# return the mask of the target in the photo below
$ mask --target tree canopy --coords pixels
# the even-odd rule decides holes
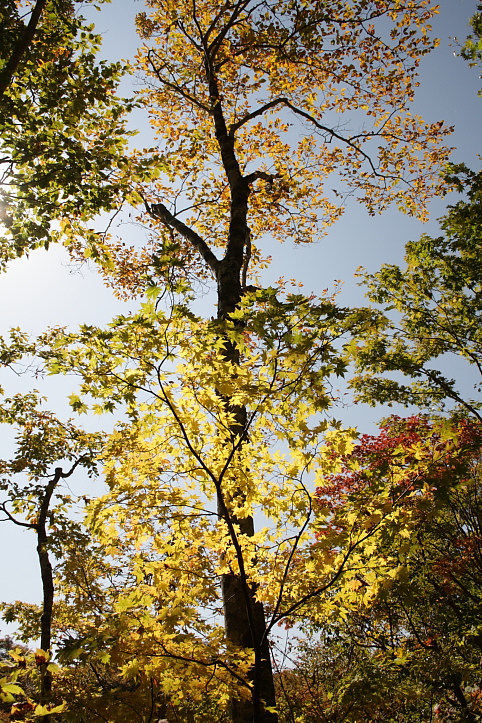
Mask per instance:
[[[2,225],[1,262],[2,269],[12,259],[40,246],[47,246],[61,237],[60,230],[67,219],[76,226],[77,232],[87,238],[93,237],[86,223],[101,212],[117,208],[127,193],[123,162],[128,136],[125,123],[131,102],[116,97],[115,93],[120,77],[126,70],[120,62],[109,63],[95,59],[101,40],[79,14],[80,4],[66,0],[37,0],[26,23],[27,6],[8,0],[0,11],[0,30],[2,41],[2,64],[0,73],[0,173],[0,209]]]
[[[309,631],[313,637],[318,627],[318,639],[315,644],[308,639],[299,652],[296,667],[283,673],[280,699],[286,720],[291,720],[289,710],[301,711],[301,721],[367,720],[372,721],[477,721],[480,714],[480,512],[480,423],[460,420],[452,425],[420,415],[404,419],[393,417],[386,420],[378,436],[362,435],[352,455],[346,455],[342,471],[328,479],[318,491],[321,504],[329,504],[334,513],[333,524],[346,529],[347,512],[358,512],[357,523],[365,527],[378,519],[383,521],[364,549],[365,558],[352,581],[352,598],[344,615],[336,614]]]
[[[386,265],[374,275],[365,275],[369,298],[384,308],[385,312],[375,313],[372,323],[362,335],[354,351],[359,374],[353,379],[353,386],[360,391],[361,398],[375,403],[396,401],[424,406],[434,404],[445,406],[447,402],[461,406],[466,413],[480,420],[478,393],[480,369],[480,312],[481,284],[480,254],[481,202],[481,175],[461,166],[451,168],[450,178],[456,181],[459,191],[466,191],[467,197],[449,208],[448,214],[439,221],[445,235],[434,239],[424,235],[417,241],[406,244],[406,269],[393,265]],[[458,380],[472,379],[475,397],[459,387],[455,381],[434,365],[435,359],[454,357],[463,362],[467,371]],[[387,376],[388,372],[402,372],[414,381],[409,385]]]
[[[116,316],[105,328],[87,324],[74,331],[53,327],[34,340],[15,328],[0,346],[1,364],[16,369],[27,362],[37,375],[75,375],[79,386],[69,399],[76,420],[62,421],[35,391],[2,398],[0,420],[16,429],[16,450],[0,464],[3,518],[35,533],[43,596],[40,607],[18,602],[2,606],[4,619],[18,623],[20,640],[30,644],[40,635],[39,650],[14,649],[1,682],[7,720],[47,716],[53,721],[231,721],[235,723],[361,719],[373,705],[394,720],[414,720],[437,705],[439,720],[477,720],[477,693],[469,701],[466,688],[477,684],[477,630],[460,652],[457,641],[471,635],[478,587],[466,560],[478,547],[478,494],[479,404],[427,363],[451,351],[478,367],[480,179],[462,166],[447,171],[449,129],[441,120],[426,121],[411,112],[420,59],[435,47],[429,24],[436,10],[427,0],[234,1],[150,2],[136,20],[142,43],[134,70],[143,77],[138,102],[148,110],[157,146],[127,154],[124,113],[133,105],[114,95],[122,68],[94,60],[98,39],[70,4],[37,2],[25,23],[18,5],[8,5],[2,21],[6,38],[1,112],[7,259],[53,240],[98,263],[107,284],[121,297],[141,298],[138,308]],[[305,294],[285,281],[262,289],[266,238],[311,244],[341,216],[345,196],[352,195],[374,215],[394,203],[404,212],[426,219],[428,200],[454,184],[468,185],[468,200],[455,205],[442,224],[446,237],[409,245],[407,272],[391,266],[370,278],[372,298],[390,309],[345,309],[331,293]],[[459,402],[456,414],[445,418],[423,416],[385,421],[379,437],[362,436],[336,419],[334,386],[354,360],[359,372],[352,384],[366,401]],[[319,674],[313,651],[298,654],[301,673],[278,668],[277,632],[282,627],[321,631],[323,662],[333,670]],[[116,213],[127,203],[148,232],[142,249],[89,227],[99,212]],[[63,481],[83,471],[100,482],[96,496],[69,494]],[[89,432],[81,414],[116,415],[113,432]],[[382,703],[384,678],[398,685],[402,676],[401,709]],[[217,316],[202,315],[198,299],[206,285],[216,292]],[[384,378],[393,369],[429,382],[412,388]],[[412,602],[419,592],[431,600],[426,616]],[[402,317],[398,327],[389,314],[393,305]],[[302,699],[316,690],[317,707]],[[343,686],[334,693],[336,670]],[[370,670],[381,685],[367,682]]]

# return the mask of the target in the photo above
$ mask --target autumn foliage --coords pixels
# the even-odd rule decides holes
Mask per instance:
[[[480,713],[480,635],[481,611],[479,601],[482,580],[482,546],[480,498],[480,423],[461,419],[450,422],[419,416],[402,419],[394,416],[385,422],[378,436],[363,435],[353,453],[345,458],[341,473],[331,476],[317,492],[321,504],[330,506],[331,515],[330,527],[346,533],[346,518],[350,511],[358,512],[357,525],[379,529],[367,541],[357,574],[352,578],[351,612],[341,617],[334,616],[321,633],[320,648],[307,645],[301,657],[299,673],[286,674],[285,689],[290,690],[296,707],[304,699],[309,721],[334,720],[342,713],[349,719],[410,721],[433,715],[436,721],[475,720]],[[340,669],[341,685],[330,678],[318,661],[318,655]],[[375,570],[369,570],[372,558],[379,560]],[[320,697],[328,699],[321,709],[316,704]]]
[[[142,81],[137,106],[147,111],[155,138],[155,147],[127,152],[123,112],[132,106],[114,95],[121,66],[93,63],[98,38],[75,17],[39,0],[35,42],[29,43],[5,81],[1,107],[2,149],[13,179],[2,192],[6,206],[6,259],[53,240],[65,244],[74,258],[95,262],[117,297],[141,300],[107,325],[49,329],[35,340],[15,328],[0,346],[0,363],[15,370],[27,360],[37,377],[67,375],[78,381],[68,399],[74,415],[105,415],[107,431],[95,432],[46,410],[37,391],[2,398],[0,420],[16,429],[14,456],[0,462],[3,518],[35,534],[44,597],[40,606],[14,602],[1,608],[26,642],[41,634],[41,650],[12,654],[2,680],[13,720],[44,716],[55,722],[156,720],[249,723],[366,719],[371,704],[396,718],[395,706],[381,705],[383,689],[367,683],[369,669],[377,681],[407,679],[400,709],[412,716],[411,702],[442,688],[437,711],[461,710],[473,722],[478,703],[467,691],[476,669],[471,643],[459,654],[453,641],[466,633],[466,611],[479,590],[466,561],[479,552],[476,522],[455,523],[478,493],[479,425],[457,412],[444,419],[420,415],[386,420],[379,437],[362,436],[333,418],[337,398],[333,390],[353,362],[376,366],[377,334],[392,330],[381,310],[341,308],[331,293],[303,294],[294,281],[263,287],[267,240],[313,243],[340,217],[349,194],[374,214],[395,203],[401,211],[426,219],[428,199],[446,190],[449,179],[440,173],[450,154],[444,142],[451,131],[438,118],[426,121],[411,112],[420,59],[436,46],[429,24],[436,10],[428,0],[318,0],[150,1],[136,19],[141,42],[134,69]],[[308,650],[301,666],[313,680],[310,690],[293,669],[279,669],[276,637],[280,629],[322,631],[324,673]],[[109,220],[100,231],[91,227],[100,212],[122,213],[123,206],[147,231],[144,245],[113,237]],[[16,5],[8,6],[9,51],[25,28]],[[65,480],[84,475],[96,480],[95,494],[71,494]],[[199,299],[207,287],[216,295],[217,314],[205,313]],[[409,607],[419,592],[430,598],[429,613]],[[18,690],[20,680],[33,681],[30,691]],[[441,638],[443,626],[451,631],[448,645]]]

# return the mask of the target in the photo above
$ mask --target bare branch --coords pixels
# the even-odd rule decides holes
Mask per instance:
[[[284,568],[279,590],[274,610],[271,616],[271,622],[267,626],[264,635],[268,635],[277,620],[278,611],[282,603],[284,590],[290,569],[292,561],[301,539],[311,519],[312,511],[312,502],[311,495],[301,481],[303,492],[307,495],[309,502],[309,508],[304,522],[297,534],[296,534],[294,542],[290,551]]]
[[[202,103],[178,85],[170,81],[163,77],[154,63],[151,56],[156,55],[156,54],[153,50],[149,50],[147,54],[147,58],[151,66],[153,71],[160,83],[182,97],[190,103],[196,106],[205,112],[211,115],[211,109]]]
[[[332,137],[351,147],[367,161],[371,168],[375,176],[382,176],[384,175],[379,173],[370,157],[350,138],[346,138],[332,129],[319,123],[312,115],[298,108],[286,99],[285,102],[286,107],[290,108],[292,112],[304,118],[321,130],[327,133]],[[378,134],[359,134],[355,138],[363,137],[367,138],[372,135],[380,135]]]
[[[61,469],[61,479],[65,479],[71,476],[75,470],[78,465],[84,460],[88,458],[88,455],[81,455],[74,463],[68,473],[63,473]]]
[[[354,141],[360,138],[368,138],[372,136],[381,136],[382,132],[374,133],[358,134],[351,137],[345,137],[332,128],[322,124],[313,116],[292,104],[287,98],[278,98],[262,106],[230,126],[229,133],[231,139],[238,129],[251,120],[263,114],[269,109],[279,105],[283,105],[288,108],[297,115],[304,118],[311,123],[318,129],[352,148],[367,161],[374,175],[378,177],[385,177],[385,174],[379,173],[369,155],[362,150]],[[269,181],[268,174],[263,175],[263,172],[258,171],[246,177],[246,182],[251,182],[259,178],[264,178]]]
[[[285,98],[279,98],[269,102],[250,113],[245,116],[241,119],[235,123],[231,124],[229,130],[229,134],[232,138],[236,131],[245,124],[251,120],[263,114],[268,110],[279,105],[286,105],[289,101]]]

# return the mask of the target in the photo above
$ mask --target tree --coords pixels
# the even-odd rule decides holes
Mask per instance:
[[[277,694],[280,720],[284,723],[335,723],[339,721],[377,723],[415,723],[432,720],[435,697],[431,696],[430,691],[421,686],[415,675],[410,677],[394,656],[381,652],[371,637],[372,630],[366,625],[371,616],[364,610],[358,619],[353,611],[345,621],[338,621],[338,628],[333,622],[324,630],[309,629],[304,637],[299,640],[287,666],[277,676]]]
[[[481,549],[480,544],[480,424],[461,418],[450,423],[421,416],[404,419],[393,417],[385,422],[378,437],[363,435],[353,453],[346,456],[342,472],[327,479],[318,492],[321,504],[328,504],[332,512],[331,524],[344,529],[351,514],[357,515],[359,525],[373,524],[374,516],[384,517],[376,535],[369,539],[353,587],[353,607],[326,622],[323,657],[332,657],[339,667],[350,658],[350,668],[335,681],[313,666],[316,649],[304,654],[300,671],[307,667],[304,679],[313,681],[306,693],[313,698],[326,697],[336,717],[342,710],[346,720],[395,720],[400,720],[477,721],[480,714]],[[307,720],[326,720],[327,707],[317,716],[315,705],[313,718],[308,714]],[[297,704],[301,685],[292,686]],[[369,562],[373,557],[384,562],[376,568]]]
[[[451,180],[457,182],[459,189],[467,191],[467,200],[457,202],[439,222],[445,235],[434,239],[424,235],[419,241],[406,244],[406,269],[393,265],[384,265],[380,271],[372,275],[364,274],[370,300],[382,306],[383,310],[374,311],[372,324],[368,324],[352,347],[357,373],[352,382],[360,400],[373,404],[395,402],[420,406],[457,404],[480,421],[480,401],[460,388],[460,380],[473,379],[475,391],[479,389],[481,346],[480,314],[481,310],[480,226],[482,219],[481,174],[472,172],[463,166],[452,167]],[[434,365],[434,361],[442,357],[456,359],[467,369],[459,374],[459,385]],[[401,371],[410,383],[400,382],[388,374]]]
[[[37,350],[50,372],[76,372],[82,376],[81,392],[70,397],[74,410],[103,412],[123,408],[127,418],[108,439],[101,456],[110,493],[91,504],[89,522],[98,542],[125,572],[125,587],[107,584],[104,593],[114,614],[85,634],[86,620],[77,623],[83,644],[103,639],[107,650],[120,648],[124,678],[153,677],[179,709],[187,697],[194,706],[209,698],[221,708],[231,704],[233,723],[277,721],[268,636],[285,619],[295,620],[304,606],[330,589],[340,577],[355,575],[358,547],[376,528],[356,531],[340,554],[334,529],[313,548],[312,531],[322,525],[323,512],[314,509],[306,475],[323,475],[333,467],[332,452],[350,447],[354,432],[331,427],[324,415],[331,404],[328,377],[343,374],[347,365],[335,346],[345,327],[355,329],[362,317],[337,307],[330,297],[317,299],[277,289],[256,289],[257,273],[264,263],[260,247],[264,234],[311,243],[342,211],[322,187],[332,173],[374,213],[394,201],[405,211],[423,216],[425,200],[445,187],[436,170],[448,155],[440,144],[448,131],[441,122],[428,124],[409,113],[419,59],[434,46],[427,33],[432,11],[425,0],[407,6],[399,0],[259,3],[239,0],[233,3],[152,3],[152,16],[140,14],[139,29],[146,42],[139,61],[148,78],[144,98],[162,147],[142,165],[154,166],[159,178],[147,186],[139,175],[136,190],[154,232],[150,245],[139,254],[105,242],[95,252],[118,290],[146,291],[148,299],[138,313],[116,318],[107,330],[86,327],[76,336],[62,333],[38,343]],[[190,308],[198,284],[213,280],[217,285],[218,319],[204,320]],[[362,130],[347,134],[337,122],[336,112],[352,112]],[[267,528],[254,532],[254,513],[261,511]],[[173,303],[162,310],[161,297],[166,286]],[[330,456],[320,454],[324,437],[331,439]],[[75,224],[66,221],[62,231],[75,234]],[[334,604],[328,595],[323,598],[326,610]]]
[[[467,38],[461,52],[462,57],[468,61],[470,66],[480,66],[482,59],[482,4],[479,3],[477,7],[477,11],[471,19],[470,22],[474,35],[470,34]],[[478,95],[482,94],[481,90]]]
[[[362,436],[358,447],[346,457],[343,471],[318,490],[325,505],[327,495],[334,518],[346,527],[346,519],[358,513],[360,524],[378,518],[383,522],[368,544],[367,557],[382,560],[379,579],[362,560],[358,580],[353,581],[356,601],[352,610],[334,619],[323,639],[325,646],[324,655],[341,662],[350,656],[350,671],[334,692],[330,679],[314,671],[320,694],[351,708],[346,717],[357,719],[359,704],[367,704],[373,720],[396,720],[402,710],[402,720],[475,721],[480,715],[479,562],[480,550],[480,410],[478,374],[480,370],[480,270],[481,176],[462,165],[448,167],[447,178],[467,199],[457,202],[439,222],[444,235],[434,239],[427,236],[406,245],[406,268],[385,264],[377,274],[363,274],[370,300],[380,306],[349,346],[358,373],[351,382],[360,399],[373,405],[399,403],[452,412],[444,418],[414,417],[404,420],[393,417],[385,421],[378,437]],[[456,381],[441,371],[455,357]],[[302,665],[312,672],[314,650],[304,655]],[[466,391],[468,380],[474,382],[475,394]],[[300,681],[296,678],[291,690],[300,690]],[[394,506],[399,508],[393,517],[389,510]],[[381,685],[374,691],[373,680]]]
[[[360,399],[372,404],[396,402],[409,405],[444,407],[447,403],[459,405],[469,414],[481,421],[479,401],[468,397],[466,392],[457,387],[457,382],[432,366],[432,360],[450,356],[465,364],[466,376],[474,382],[473,390],[480,391],[478,376],[480,372],[480,302],[482,275],[480,264],[480,229],[482,221],[482,172],[473,172],[464,164],[449,164],[446,170],[446,179],[458,192],[466,194],[466,199],[448,207],[448,213],[439,220],[444,235],[434,239],[424,234],[418,242],[409,242],[406,247],[406,270],[394,265],[385,265],[374,276],[360,270],[368,289],[368,299],[385,308],[374,313],[373,322],[351,346],[357,374],[351,382]],[[480,57],[481,13],[477,12],[470,20],[475,36],[469,35],[460,54],[473,66]],[[387,376],[390,372],[400,372],[413,381],[408,385]]]
[[[14,657],[16,664],[12,663],[13,675],[7,703],[14,700],[12,693],[24,693],[23,688],[16,686],[17,676],[23,674],[29,660],[37,685],[30,681],[28,698],[24,701],[25,711],[34,711],[34,715],[41,715],[40,710],[48,711],[59,708],[53,703],[52,678],[58,667],[51,661],[52,624],[54,601],[54,578],[52,556],[60,559],[70,552],[69,546],[77,546],[83,539],[78,523],[72,520],[73,498],[61,488],[62,481],[72,476],[79,464],[92,475],[95,470],[95,456],[100,444],[99,435],[82,432],[70,422],[62,424],[52,413],[42,409],[38,394],[30,393],[5,399],[0,406],[0,422],[16,427],[16,452],[12,459],[0,461],[0,489],[4,491],[7,498],[0,503],[1,521],[8,521],[34,532],[42,587],[42,605],[38,611],[33,611],[31,607],[16,603],[10,606],[2,605],[4,617],[9,623],[27,612],[29,635],[27,641],[40,637],[40,648],[32,655]],[[57,466],[52,474],[48,474],[54,462],[68,461],[70,469],[66,471]],[[38,629],[32,634],[32,622]]]
[[[115,89],[126,68],[119,63],[96,62],[100,40],[78,12],[77,4],[68,0],[36,0],[27,23],[22,19],[29,9],[13,0],[7,0],[0,11],[0,29],[2,40],[0,72],[0,215],[2,234],[0,265],[3,269],[9,260],[40,246],[48,247],[52,241],[61,241],[72,248],[72,235],[63,233],[63,228],[72,229],[86,242],[99,246],[99,239],[87,223],[101,212],[116,210],[127,195],[129,186],[125,176],[127,132],[125,126],[126,115],[133,104],[115,96]]]

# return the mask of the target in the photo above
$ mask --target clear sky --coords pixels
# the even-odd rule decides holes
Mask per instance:
[[[383,262],[398,263],[402,261],[404,244],[424,232],[434,235],[439,234],[436,219],[444,213],[448,199],[439,199],[431,204],[431,220],[425,225],[394,210],[373,218],[353,201],[344,216],[325,238],[310,247],[293,247],[288,242],[283,246],[269,248],[274,260],[267,279],[268,283],[282,275],[297,278],[305,284],[305,291],[316,293],[340,280],[344,282],[340,303],[347,305],[363,304],[363,291],[359,288],[353,275],[360,264],[374,272]],[[5,333],[11,326],[19,326],[33,335],[52,325],[75,325],[82,322],[102,325],[124,308],[104,286],[92,268],[72,269],[62,249],[52,249],[47,252],[40,250],[25,258],[12,263],[9,272],[0,277],[0,333]],[[441,120],[456,127],[450,143],[456,147],[452,160],[465,163],[476,170],[480,167],[482,116],[482,98],[477,98],[477,91],[482,85],[476,69],[469,69],[467,63],[453,53],[457,50],[454,35],[463,43],[468,31],[467,22],[476,9],[476,0],[440,0],[440,12],[434,23],[434,33],[442,39],[439,48],[422,61],[420,84],[414,110],[430,122]],[[35,539],[28,531],[13,529],[11,524],[5,522],[0,525],[0,600],[22,599],[33,603],[40,599],[40,581],[35,555]],[[113,0],[112,4],[104,6],[101,12],[88,11],[104,39],[103,56],[112,59],[133,58],[137,44],[132,18],[143,8],[137,0]],[[71,382],[47,380],[44,391],[53,397],[49,407],[69,415],[64,399]],[[358,407],[347,410],[347,421],[365,428],[383,415],[383,410],[369,411]],[[5,431],[0,439],[0,457],[8,456],[12,437]],[[142,136],[147,127],[145,119],[137,114],[133,121],[141,132],[139,145],[143,145]],[[137,80],[125,81],[123,92],[127,95],[135,91]],[[0,381],[13,391],[19,379],[5,378]],[[116,231],[128,237],[137,232],[132,227],[124,226]],[[22,388],[26,388],[27,380],[21,380]]]

